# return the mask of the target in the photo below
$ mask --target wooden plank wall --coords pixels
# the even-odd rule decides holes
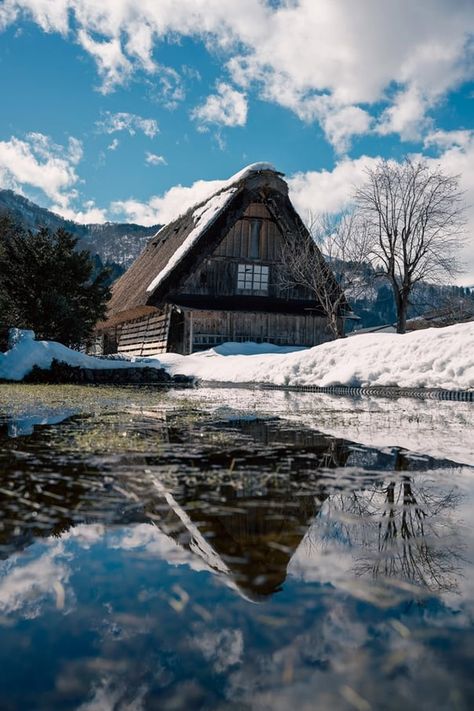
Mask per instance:
[[[281,233],[264,204],[253,203],[249,206],[242,219],[238,220],[215,250],[214,256],[221,257],[252,259],[251,254],[251,234],[252,224],[255,220],[259,220],[261,224],[259,239],[259,261],[270,262],[278,262],[280,258],[282,239]]]
[[[167,306],[163,311],[156,313],[127,322],[122,325],[118,334],[117,345],[117,352],[129,355],[138,356],[149,356],[166,352],[171,310]]]
[[[192,311],[193,329],[193,351],[202,350],[227,341],[243,342],[252,341],[259,343],[268,342],[278,345],[289,345],[312,346],[331,340],[332,336],[328,330],[326,318],[317,316],[310,313],[304,315],[256,312],[196,311]],[[190,312],[186,312],[185,343],[189,344],[190,332]]]
[[[287,271],[281,261],[282,239],[281,232],[265,206],[259,203],[254,203],[249,206],[243,218],[237,221],[210,257],[193,272],[184,282],[178,293],[185,294],[217,296],[239,295],[237,276],[239,264],[257,264],[269,267],[268,298],[294,299],[313,301],[315,296],[303,287],[287,287],[281,273]],[[261,223],[258,244],[258,257],[252,254],[251,240],[252,224],[258,219]]]

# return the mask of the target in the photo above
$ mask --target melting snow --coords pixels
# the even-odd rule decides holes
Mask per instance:
[[[404,335],[383,333],[369,334],[327,343],[308,349],[282,348],[269,344],[225,344],[217,348],[187,356],[175,354],[163,354],[155,358],[135,359],[131,361],[113,361],[113,367],[145,366],[164,367],[172,374],[180,373],[195,376],[204,381],[247,383],[265,383],[279,385],[312,385],[321,386],[338,385],[361,386],[435,387],[451,389],[474,389],[474,321],[443,328],[422,330]],[[92,368],[111,368],[110,360],[91,357],[52,342],[36,342],[30,333],[4,354],[0,354],[0,379],[20,380],[36,365],[48,369],[53,358],[77,366]]]
[[[127,361],[112,361],[93,357],[67,347],[59,343],[47,341],[35,341],[33,331],[19,331],[15,345],[5,353],[0,354],[0,379],[20,381],[30,372],[35,365],[44,369],[50,368],[53,359],[67,363],[72,366],[79,366],[84,368],[103,369],[146,366],[161,367],[160,363],[156,359],[150,362],[144,360],[139,362]]]
[[[234,344],[190,356],[179,356],[167,354],[160,356],[162,363],[172,373],[190,374],[207,381],[240,382],[254,382],[281,385],[305,385],[328,386],[332,385],[365,386],[434,387],[453,389],[474,389],[474,321],[444,328],[428,329],[402,335],[385,333],[367,334],[326,343],[313,348],[290,353],[281,350],[277,353],[261,353],[262,344]],[[247,354],[238,356],[239,348]]]

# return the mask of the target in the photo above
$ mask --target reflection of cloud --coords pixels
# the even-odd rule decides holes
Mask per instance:
[[[221,673],[233,666],[241,662],[244,648],[244,641],[241,629],[224,629],[217,632],[212,631],[204,632],[193,637],[192,644],[200,650],[207,661],[211,662],[216,673]]]
[[[447,489],[431,475],[420,474],[408,476],[400,471],[383,481],[379,479],[373,484],[366,484],[363,489],[349,489],[342,492],[334,491],[330,493],[291,561],[288,572],[306,581],[329,582],[337,588],[347,588],[350,593],[379,605],[392,604],[394,594],[408,584],[411,594],[457,590],[460,571],[460,554],[463,546],[453,514],[460,501],[459,487],[451,480]]]
[[[103,524],[78,524],[62,534],[60,539],[64,542],[69,541],[73,541],[83,549],[88,549],[94,544],[100,542],[104,537],[106,529]]]
[[[62,534],[60,538],[52,536],[30,547],[27,552],[15,555],[0,563],[0,612],[7,615],[14,613],[24,618],[34,618],[42,615],[44,606],[56,599],[56,606],[61,610],[65,603],[70,607],[74,592],[66,587],[71,576],[73,553],[67,548],[71,541],[86,550],[104,537],[104,526],[95,524],[81,524]]]
[[[143,549],[147,554],[157,556],[172,565],[186,565],[191,569],[197,572],[202,571],[214,572],[206,562],[180,546],[171,538],[154,525],[147,523],[142,523],[114,533],[109,540],[109,547],[124,550]]]
[[[119,708],[125,711],[140,711],[144,708],[143,701],[148,690],[146,686],[139,688],[136,693],[132,693],[134,698],[130,699],[130,694],[125,683],[121,682],[115,677],[111,677],[102,680],[93,688],[90,699],[78,707],[77,711],[114,711]],[[118,672],[117,677],[122,676]]]
[[[46,412],[43,414],[18,417],[13,417],[8,420],[8,437],[14,437],[23,436],[32,434],[35,426],[41,426],[61,423],[63,421],[73,414],[74,414],[74,410],[70,409],[66,409],[59,413],[52,412],[50,413]]]
[[[324,504],[322,509],[304,537],[291,559],[287,571],[287,575],[309,583],[315,582],[332,585],[336,589],[345,588],[347,584],[348,572],[353,566],[353,558],[350,546],[345,547],[342,541],[334,540],[328,545],[321,544],[324,535],[320,530],[326,526],[324,508]],[[357,597],[365,597],[363,590],[357,590]],[[372,581],[369,581],[368,588],[372,588]],[[368,589],[366,594],[370,594]]]
[[[45,603],[54,599],[55,591],[59,583],[63,588],[70,575],[69,567],[64,559],[64,545],[55,539],[51,539],[50,547],[43,555],[24,563],[22,555],[16,556],[0,565],[0,612],[7,614],[15,613],[19,616],[30,619],[40,616]]]

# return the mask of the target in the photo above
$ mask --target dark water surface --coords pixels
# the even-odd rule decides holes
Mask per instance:
[[[291,402],[268,395],[265,408],[252,407],[248,397],[230,402],[224,391],[204,398],[144,391],[41,386],[30,388],[3,388],[0,393],[0,709],[78,709],[90,711],[157,709],[358,709],[468,709],[474,706],[474,581],[473,548],[474,468],[463,462],[457,445],[440,457],[441,428],[414,451],[387,443],[369,447],[344,437],[318,431],[318,401],[305,399],[305,417],[289,417],[303,401],[293,394]]]

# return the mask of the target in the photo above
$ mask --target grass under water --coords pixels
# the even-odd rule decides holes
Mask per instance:
[[[386,442],[372,447],[350,438],[364,408],[361,403],[321,406],[321,401],[266,393],[264,404],[238,393],[232,401],[224,391],[173,394],[154,389],[36,386],[4,386],[0,392],[1,481],[0,486],[0,708],[9,709],[286,709],[293,706],[303,709],[470,708],[474,700],[472,623],[474,610],[473,539],[474,469],[459,462],[459,456],[430,456],[438,433],[415,453]],[[404,413],[414,428],[427,413]]]

